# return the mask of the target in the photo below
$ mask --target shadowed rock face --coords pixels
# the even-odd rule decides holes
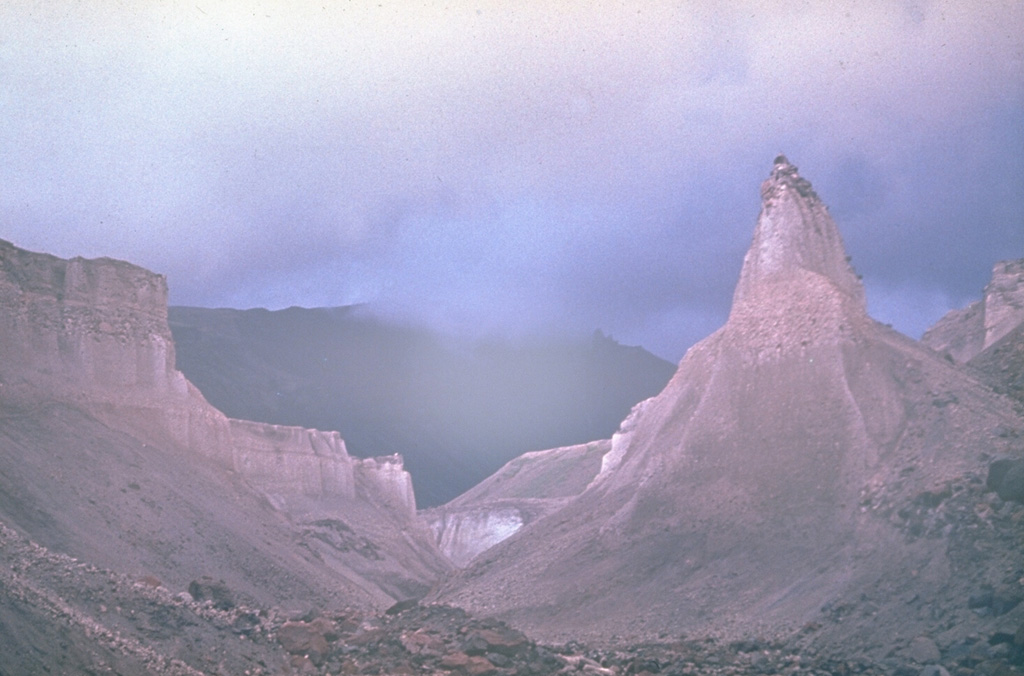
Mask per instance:
[[[808,182],[781,156],[761,189],[763,204],[726,326],[689,350],[663,393],[638,405],[620,431],[599,475],[578,498],[479,556],[467,570],[445,584],[436,597],[475,609],[484,608],[539,633],[604,639],[698,631],[732,636],[786,634],[820,621],[819,641],[860,640],[881,646],[897,623],[903,631],[928,629],[915,612],[910,618],[903,602],[883,603],[893,590],[920,587],[923,594],[953,583],[942,539],[911,544],[890,518],[895,508],[986,469],[981,457],[1018,452],[1011,435],[997,438],[994,429],[1023,429],[1010,403],[918,344],[867,317],[863,290],[846,257],[837,228]],[[832,634],[822,610],[860,596],[883,599],[876,618],[860,627],[849,624]]]

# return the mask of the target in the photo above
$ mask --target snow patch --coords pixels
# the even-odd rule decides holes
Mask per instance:
[[[442,552],[457,566],[464,567],[476,556],[511,536],[521,529],[524,523],[521,512],[517,508],[504,507],[493,509],[482,509],[445,515],[430,524]]]

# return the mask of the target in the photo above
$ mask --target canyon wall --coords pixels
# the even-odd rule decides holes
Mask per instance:
[[[66,260],[47,254],[28,252],[0,239],[0,399],[12,401],[50,400],[73,404],[112,427],[152,443],[187,449],[243,476],[253,486],[271,495],[286,496],[358,498],[358,488],[397,507],[404,516],[414,516],[414,501],[411,480],[399,456],[363,460],[351,457],[338,433],[230,419],[207,403],[200,392],[175,368],[175,351],[167,321],[167,285],[165,277],[128,263],[107,258]]]

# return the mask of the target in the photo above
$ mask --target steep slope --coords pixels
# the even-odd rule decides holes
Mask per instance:
[[[49,548],[113,570],[157,577],[180,589],[203,574],[224,579],[233,588],[266,604],[293,598],[383,608],[401,598],[422,594],[448,566],[416,517],[410,479],[398,457],[359,460],[348,455],[338,433],[231,420],[208,404],[174,366],[174,348],[166,318],[166,287],[164,278],[119,260],[65,260],[0,244],[0,521]]]
[[[442,586],[435,598],[497,615],[543,635],[606,640],[700,632],[729,637],[794,636],[803,629],[807,640],[829,646],[852,642],[883,654],[920,633],[948,631],[947,621],[966,633],[988,620],[972,615],[959,598],[967,579],[1005,574],[1001,567],[1016,557],[1013,548],[972,562],[969,572],[953,554],[954,524],[939,516],[945,505],[961,504],[984,479],[987,458],[1021,454],[1023,424],[1010,403],[923,346],[871,320],[866,314],[863,290],[846,257],[838,230],[811,186],[784,157],[779,157],[761,190],[763,204],[726,326],[689,350],[663,393],[636,406],[594,481],[577,499],[489,550]],[[832,611],[869,602],[872,611],[854,619]],[[941,526],[923,537],[922,513]]]
[[[352,454],[370,456],[401,452],[416,484],[416,494],[421,507],[441,504],[471,488],[511,459],[525,452],[607,438],[636,402],[659,392],[674,372],[673,365],[641,349],[623,346],[599,333],[585,339],[539,339],[524,343],[500,342],[455,344],[425,329],[381,320],[362,307],[304,309],[294,308],[278,311],[171,307],[169,313],[179,367],[215,406],[232,416],[272,423],[340,430]]]

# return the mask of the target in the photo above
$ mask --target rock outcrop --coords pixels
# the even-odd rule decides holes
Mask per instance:
[[[974,302],[964,308],[950,311],[922,336],[922,342],[940,353],[947,353],[958,362],[966,363],[996,343],[1024,322],[1024,259],[997,262],[993,269],[991,280],[985,287],[982,299]]]
[[[1011,403],[932,351],[867,317],[862,286],[849,264],[837,228],[812,187],[784,157],[779,157],[761,190],[763,205],[726,325],[688,351],[663,393],[637,406],[605,458],[603,470],[582,494],[484,553],[439,589],[436,599],[486,611],[542,635],[607,640],[692,631],[730,637],[798,635],[824,645],[846,640],[887,650],[903,636],[939,631],[940,621],[914,609],[921,599],[953,609],[957,600],[936,596],[956,588],[959,562],[953,560],[947,531],[924,538],[916,515],[935,512],[945,501],[982,482],[988,458],[1021,454],[1022,423]],[[832,609],[872,601],[871,618],[837,624]],[[965,610],[956,614],[965,632],[980,621]],[[993,576],[1006,559],[974,562]]]

